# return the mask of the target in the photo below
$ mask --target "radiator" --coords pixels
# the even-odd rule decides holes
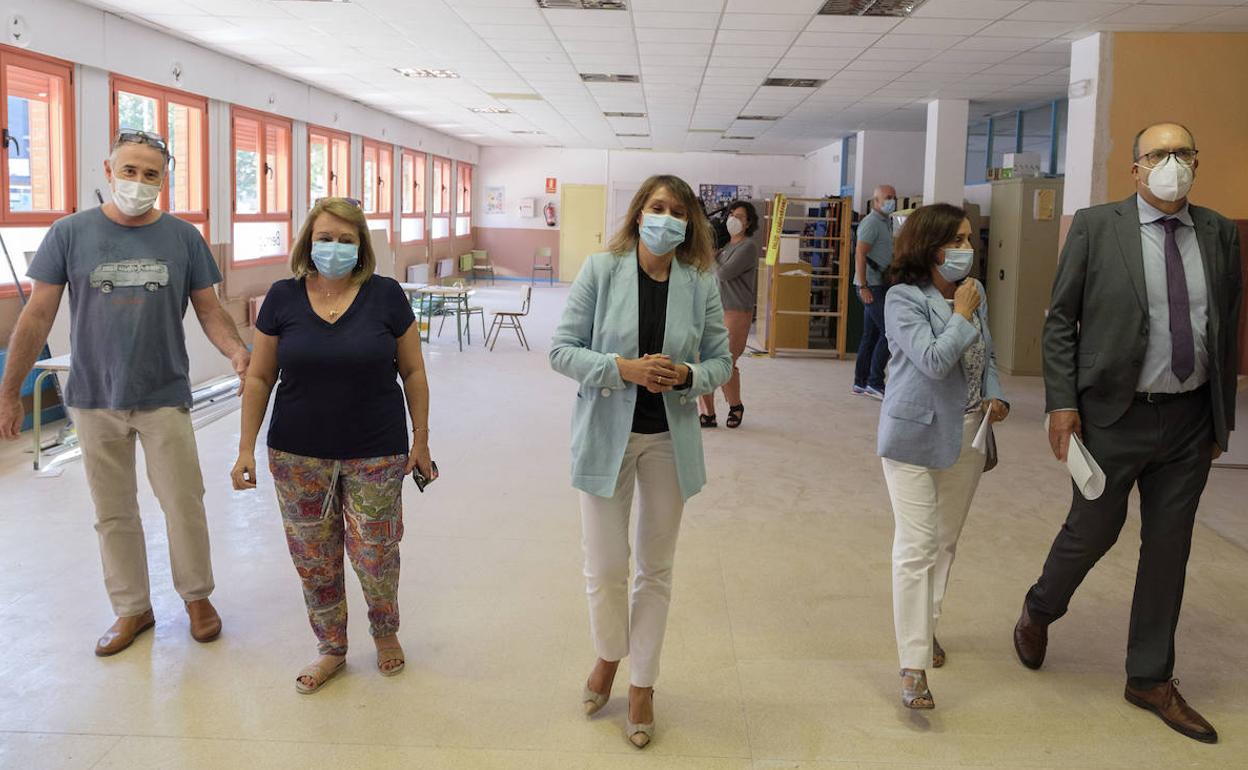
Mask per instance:
[[[250,298],[249,303],[248,322],[254,329],[255,323],[266,295],[258,295]]]

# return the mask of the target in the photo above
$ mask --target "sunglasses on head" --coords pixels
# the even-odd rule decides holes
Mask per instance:
[[[167,158],[169,155],[169,149],[167,140],[159,135],[140,130],[124,129],[119,131],[114,146],[130,143],[143,144],[159,149]]]

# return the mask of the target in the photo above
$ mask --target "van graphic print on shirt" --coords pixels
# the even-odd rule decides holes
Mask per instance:
[[[149,292],[154,292],[169,284],[169,269],[165,261],[148,259],[134,259],[100,264],[89,274],[89,285],[93,288],[97,288],[104,293],[111,293],[115,288],[130,287],[142,287]]]

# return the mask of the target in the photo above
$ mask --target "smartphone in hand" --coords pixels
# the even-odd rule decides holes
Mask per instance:
[[[439,472],[436,462],[431,461],[431,469],[433,474],[433,478],[428,478],[423,475],[418,467],[413,470],[412,477],[419,491],[423,493],[426,487],[434,481],[438,476]]]

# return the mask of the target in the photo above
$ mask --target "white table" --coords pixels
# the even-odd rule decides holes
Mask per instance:
[[[33,425],[34,455],[33,466],[36,471],[42,470],[42,446],[41,442],[42,422],[42,395],[44,379],[59,372],[66,372],[70,371],[71,356],[67,354],[37,361],[32,368],[39,371],[34,383],[33,404],[33,413],[32,417]]]

